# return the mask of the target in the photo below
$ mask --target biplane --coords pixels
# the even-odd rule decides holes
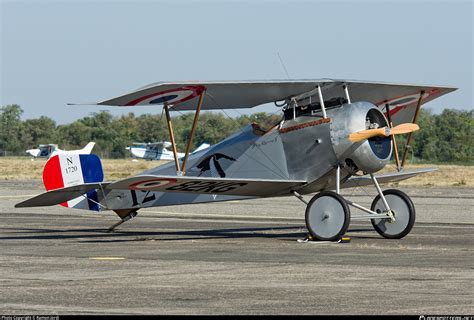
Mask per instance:
[[[148,160],[174,160],[174,153],[167,149],[172,146],[171,142],[167,141],[161,141],[163,142],[141,143],[134,143],[130,146],[125,149],[131,152],[133,157]],[[209,147],[210,145],[206,143],[203,143],[199,146],[192,152],[194,153]],[[177,152],[178,159],[184,157],[184,153]]]
[[[37,149],[32,149],[26,150],[26,153],[36,158],[40,157],[49,158],[54,156],[59,153],[68,154],[90,154],[92,150],[95,145],[95,142],[89,142],[84,148],[76,150],[65,150],[59,149],[57,144],[40,144]]]
[[[162,106],[166,117],[174,161],[125,179],[111,182],[104,182],[100,159],[95,155],[60,155],[53,157],[46,163],[43,178],[47,192],[20,203],[16,207],[47,206],[61,204],[67,207],[114,211],[120,218],[109,230],[136,216],[139,208],[269,197],[295,196],[306,204],[305,217],[306,226],[312,238],[318,240],[338,240],[347,230],[351,220],[370,220],[375,230],[384,238],[402,238],[410,232],[415,221],[415,207],[408,195],[397,189],[382,190],[379,184],[403,180],[433,170],[428,168],[405,172],[404,167],[413,132],[419,129],[416,123],[420,108],[423,104],[457,89],[449,87],[323,79],[309,80],[215,82],[169,82],[155,83],[118,97],[98,102],[97,104],[132,108],[137,105]],[[272,102],[281,112],[281,120],[269,129],[262,128],[256,123],[249,124],[217,144],[191,155],[190,150],[201,110],[250,108]],[[180,159],[177,153],[170,111],[195,111],[184,157]],[[373,185],[378,192],[369,209],[340,195],[341,188]],[[398,134],[409,134],[403,155],[399,155],[395,142]],[[391,161],[393,153],[397,169],[390,173],[375,175]],[[360,209],[364,213],[351,215],[350,208]],[[315,194],[309,201],[303,196]]]

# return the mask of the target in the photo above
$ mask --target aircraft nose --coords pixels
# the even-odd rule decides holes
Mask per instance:
[[[359,133],[361,136],[366,130],[373,129],[383,130],[387,125],[387,121],[381,111],[373,104],[366,102],[357,102],[348,105],[331,113],[333,119],[331,131],[335,153],[340,162],[346,163],[355,172],[359,170],[369,173],[377,172],[381,169],[389,162],[392,150],[391,139],[384,136],[380,137],[376,135],[372,136],[364,136],[364,139],[358,139],[354,133]]]

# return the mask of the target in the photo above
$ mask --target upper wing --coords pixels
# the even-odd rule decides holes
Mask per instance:
[[[394,126],[405,123],[412,122],[416,111],[416,107],[421,95],[421,105],[457,89],[450,87],[419,85],[383,83],[356,81],[349,81],[348,84],[349,93],[352,101],[367,101],[376,105],[381,111],[386,112],[385,106],[389,105],[391,118]],[[343,96],[337,94],[338,88],[336,87],[329,90],[323,96],[330,95]]]
[[[172,146],[171,142],[166,141],[162,141],[160,142],[156,142],[148,143],[148,147],[149,146],[153,149],[159,149],[168,148]]]
[[[181,176],[183,177],[171,176],[142,175],[118,181],[108,185],[106,189],[123,189],[149,191],[170,192],[183,192],[201,194],[235,195],[240,196],[254,196],[258,197],[275,196],[291,192],[292,188],[303,185],[307,181],[297,180],[243,179],[217,178],[197,177]]]
[[[325,101],[337,97],[344,97],[344,85],[348,85],[351,101],[368,101],[382,107],[387,103],[393,108],[404,108],[416,105],[420,92],[424,91],[422,104],[457,89],[450,87],[403,84],[346,80],[320,79],[322,80],[294,80],[244,81],[232,82],[228,81],[210,82],[165,82],[148,85],[133,92],[114,98],[98,102],[99,105],[129,106],[138,105],[158,105],[166,103],[178,110],[195,110],[197,103],[195,98],[205,91],[205,97],[202,104],[202,109],[220,109],[249,108],[266,103],[280,101],[312,90],[321,85]]]
[[[157,83],[146,86],[135,91],[118,97],[98,102],[99,105],[127,106],[142,105],[158,105],[166,103],[172,105],[178,110],[194,110],[196,107],[196,97],[205,91],[206,95],[201,108],[204,110],[209,109],[226,109],[249,108],[270,102],[282,100],[294,95],[314,89],[316,85],[323,84],[323,81],[315,80],[307,81],[303,80],[299,81],[249,81],[227,82],[175,82],[171,83],[167,82]]]

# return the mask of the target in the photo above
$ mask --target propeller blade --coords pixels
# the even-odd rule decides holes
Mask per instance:
[[[392,128],[391,129],[391,135],[394,134],[403,134],[412,132],[416,131],[420,129],[418,125],[414,123],[404,123]]]
[[[412,123],[404,123],[392,128],[386,127],[374,129],[369,129],[356,132],[349,135],[348,138],[351,142],[358,142],[374,137],[379,136],[386,137],[392,135],[402,134],[411,132],[419,130],[419,125]]]

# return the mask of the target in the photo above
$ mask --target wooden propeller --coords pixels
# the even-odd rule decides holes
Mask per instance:
[[[359,142],[376,136],[387,137],[391,135],[403,134],[413,132],[419,130],[419,125],[412,123],[404,123],[392,128],[385,127],[374,129],[369,129],[356,132],[349,135],[348,138],[351,142]]]

